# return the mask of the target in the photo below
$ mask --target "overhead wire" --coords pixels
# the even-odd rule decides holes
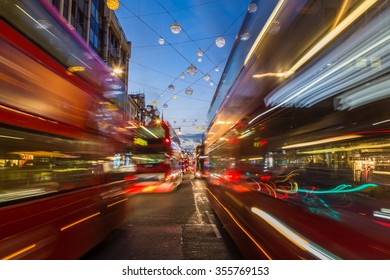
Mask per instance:
[[[141,18],[150,15],[163,14],[167,14],[176,22],[177,22],[171,13],[163,6],[159,0],[156,0],[159,5],[163,8],[164,12],[160,13],[147,14],[143,15],[137,15],[124,4],[121,1],[121,5],[127,10],[136,18],[160,38],[163,38],[159,33],[144,20]],[[198,79],[194,82],[190,83],[189,87],[190,87],[199,82],[207,74],[218,68],[227,58],[225,58],[217,64],[207,55],[207,51],[215,44],[211,43],[207,49],[203,50],[203,54],[214,66],[209,71],[205,73],[199,69],[198,70],[203,76]],[[189,42],[171,43],[164,38],[166,44],[174,50],[180,56],[187,62],[191,65],[196,64],[196,61],[192,62],[177,49],[174,45],[176,45]],[[175,78],[162,72],[143,65],[134,61],[133,63],[139,65],[155,72],[173,79],[172,84],[173,84],[179,79],[181,74]],[[183,33],[188,37],[190,42],[191,42],[199,49],[201,49],[197,42],[202,40],[209,39],[214,37],[203,38],[195,40],[188,34],[184,28],[182,28]],[[237,16],[234,20],[225,30],[220,36],[225,36],[230,29],[244,13],[243,11],[239,16]],[[144,86],[147,86],[163,92],[160,94],[155,94],[159,96],[153,101],[155,102],[165,95],[169,87],[167,87],[163,90],[147,85]],[[221,1],[217,0],[191,6],[190,8],[209,4]],[[204,100],[199,99],[186,95],[184,96],[187,98],[209,102]],[[176,92],[175,95],[179,94],[185,90],[185,88]],[[165,102],[167,103],[172,100],[174,96],[173,95]],[[188,9],[188,6],[187,8],[172,10],[174,12],[181,10]],[[216,84],[210,79],[210,84]],[[135,81],[132,82],[145,85]],[[236,35],[238,34],[227,34],[229,35]],[[149,47],[147,46],[138,46],[141,47]]]

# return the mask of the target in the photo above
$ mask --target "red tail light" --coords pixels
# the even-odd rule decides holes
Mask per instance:
[[[270,181],[271,180],[271,176],[267,174],[265,175],[261,175],[260,178],[261,181]]]
[[[126,177],[123,179],[127,181],[137,180],[137,177],[133,175],[131,175]]]
[[[227,171],[225,174],[225,179],[235,181],[240,179],[241,177],[240,173],[236,171]]]
[[[169,170],[165,172],[165,181],[169,181],[171,179],[172,175],[171,170],[170,172]]]

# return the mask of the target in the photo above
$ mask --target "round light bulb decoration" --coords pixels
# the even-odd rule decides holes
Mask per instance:
[[[210,81],[210,86],[213,87],[215,85],[214,82]]]
[[[175,89],[174,85],[170,84],[168,87],[168,90],[173,91]]]
[[[244,32],[240,34],[240,40],[244,41],[249,40],[251,36],[249,32]]]
[[[215,43],[217,47],[221,48],[225,46],[225,39],[222,37],[218,37],[215,41]]]
[[[208,74],[205,74],[203,78],[205,81],[209,81],[211,78],[212,77]]]
[[[185,74],[183,73],[181,73],[179,77],[182,79],[186,78],[185,77]]]
[[[174,96],[173,94],[173,99],[176,99],[177,97],[176,93]]]
[[[217,66],[215,69],[216,72],[219,72],[220,70]]]
[[[175,22],[170,25],[170,30],[171,30],[173,34],[178,34],[180,33],[182,29],[179,23]]]
[[[275,35],[278,33],[279,33],[281,26],[279,21],[275,20],[276,21],[273,21],[270,27],[269,32],[270,34]]]
[[[188,74],[192,76],[196,75],[197,71],[197,69],[194,65],[190,65],[189,67],[188,65],[187,72]]]
[[[165,43],[165,40],[162,38],[159,39],[159,44],[162,45]]]
[[[119,0],[107,0],[107,4],[106,2],[108,8],[111,10],[117,10],[119,7]]]
[[[202,62],[202,57],[198,57],[197,61],[200,62]]]
[[[257,5],[254,3],[252,3],[248,5],[248,12],[251,13],[255,13],[257,10]]]
[[[190,96],[191,94],[192,96],[193,91],[194,90],[190,87],[187,87],[185,90],[185,94]]]
[[[164,103],[163,106],[163,108],[168,108],[168,104]]]
[[[157,105],[157,101],[153,101],[152,103],[155,107]]]
[[[205,54],[204,53],[200,48],[197,52],[197,56],[200,57],[201,57]]]

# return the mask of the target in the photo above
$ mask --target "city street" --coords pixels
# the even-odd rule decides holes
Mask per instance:
[[[206,194],[205,181],[193,178],[193,174],[185,174],[183,182],[175,192],[159,194],[138,194],[129,199],[132,211],[131,218],[113,231],[105,241],[85,255],[82,259],[103,260],[120,260],[124,259],[131,260],[148,259],[165,260],[182,259],[197,260],[220,259],[238,259],[242,258],[230,238],[224,230],[209,205]]]

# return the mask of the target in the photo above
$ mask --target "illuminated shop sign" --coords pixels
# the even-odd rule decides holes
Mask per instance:
[[[148,146],[148,142],[145,140],[141,138],[134,138],[134,144],[137,144],[141,146]]]

